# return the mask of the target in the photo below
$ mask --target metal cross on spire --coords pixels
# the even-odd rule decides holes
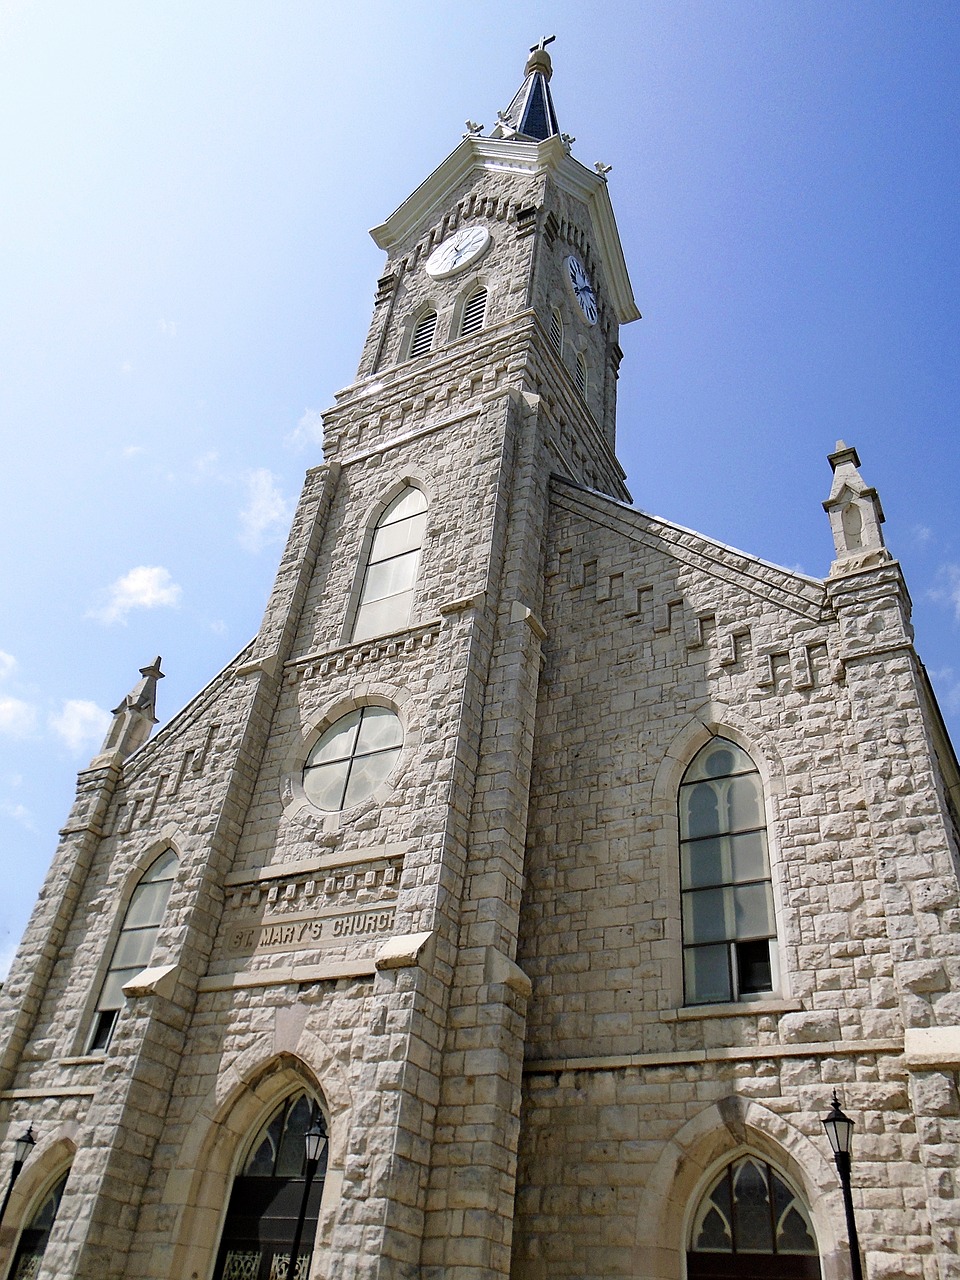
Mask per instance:
[[[556,35],[543,36],[538,43],[530,48],[531,53],[544,50],[546,46],[556,40]]]

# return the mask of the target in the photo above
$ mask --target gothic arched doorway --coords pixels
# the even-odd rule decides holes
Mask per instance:
[[[687,1256],[687,1280],[723,1280],[729,1276],[742,1280],[820,1280],[821,1274],[817,1245],[807,1206],[779,1173],[760,1157],[745,1155],[727,1165],[702,1198],[694,1217]]]
[[[325,1122],[317,1102],[304,1091],[288,1097],[273,1113],[257,1133],[241,1169],[234,1180],[214,1274],[215,1280],[306,1280],[313,1251],[326,1166],[325,1152],[309,1194],[295,1277],[288,1277],[290,1250],[305,1187],[306,1160],[304,1134],[315,1124],[325,1130]]]

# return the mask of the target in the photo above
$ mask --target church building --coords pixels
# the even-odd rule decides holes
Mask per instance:
[[[386,257],[356,378],[326,413],[322,464],[310,468],[260,631],[231,663],[155,733],[159,658],[118,707],[102,750],[79,775],[75,802],[0,1004],[0,1277],[9,1280],[738,1280],[960,1278],[960,915],[957,762],[912,638],[909,597],[855,449],[840,441],[823,472],[835,558],[825,581],[774,565],[634,508],[615,451],[619,327],[639,319],[603,169],[576,161],[554,110],[545,40],[530,52],[521,88],[488,134],[479,125],[372,234]],[[834,1095],[854,1123],[851,1222],[822,1119]]]

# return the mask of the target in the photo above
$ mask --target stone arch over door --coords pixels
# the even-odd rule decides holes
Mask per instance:
[[[34,1149],[12,1189],[0,1233],[0,1276],[6,1276],[23,1229],[45,1196],[60,1179],[69,1172],[76,1156],[75,1123],[71,1122],[50,1138],[38,1144],[39,1149]]]
[[[635,1243],[636,1273],[662,1280],[687,1280],[686,1252],[694,1215],[702,1199],[724,1166],[742,1154],[756,1154],[784,1173],[806,1202],[819,1246],[822,1280],[846,1280],[849,1271],[845,1240],[838,1234],[845,1219],[837,1173],[824,1152],[803,1131],[757,1102],[730,1095],[705,1108],[685,1124],[666,1145],[651,1170],[640,1205]],[[810,1122],[819,1126],[819,1118],[813,1114]]]
[[[299,1037],[296,1054],[282,1051],[267,1057],[249,1050],[220,1078],[217,1089],[189,1129],[176,1166],[168,1176],[163,1202],[182,1204],[180,1227],[169,1274],[206,1277],[211,1273],[224,1224],[233,1181],[248,1146],[259,1128],[285,1098],[304,1088],[322,1102],[329,1139],[326,1176],[321,1200],[317,1252],[322,1251],[324,1223],[340,1196],[348,1131],[349,1097],[341,1068],[316,1037],[305,1031]]]

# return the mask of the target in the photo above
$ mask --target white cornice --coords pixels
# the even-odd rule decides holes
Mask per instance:
[[[560,138],[552,137],[542,142],[482,138],[472,135],[467,137],[385,221],[371,230],[371,235],[378,246],[389,253],[406,240],[421,224],[430,219],[471,172],[483,169],[524,173],[533,178],[549,172],[560,189],[587,204],[592,219],[595,247],[603,263],[613,305],[620,323],[627,323],[640,317],[634,298],[606,182],[570,156]]]

